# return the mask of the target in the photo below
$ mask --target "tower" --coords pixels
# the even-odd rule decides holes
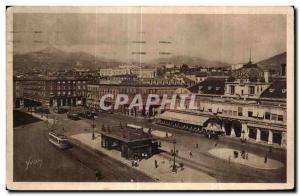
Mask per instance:
[[[248,64],[252,64],[251,57],[251,47],[250,49],[250,53],[249,60]]]

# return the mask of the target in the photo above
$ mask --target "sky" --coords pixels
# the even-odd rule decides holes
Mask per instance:
[[[125,62],[148,62],[161,57],[168,57],[172,55],[181,55],[204,58],[210,60],[220,61],[234,64],[247,62],[249,58],[249,50],[252,49],[252,60],[255,62],[286,51],[286,15],[242,15],[238,14],[234,15],[180,14],[99,14],[93,13],[89,14],[35,13],[16,13],[13,18],[14,52],[19,53],[25,53],[33,51],[38,51],[48,46],[52,46],[69,52],[82,51],[101,57],[109,58],[119,60]]]

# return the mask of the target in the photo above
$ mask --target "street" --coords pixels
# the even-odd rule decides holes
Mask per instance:
[[[138,125],[156,130],[165,131],[172,134],[172,137],[166,139],[162,139],[162,146],[172,148],[172,141],[176,139],[176,147],[179,152],[179,158],[187,165],[189,165],[194,168],[205,172],[216,178],[219,182],[284,182],[286,179],[286,154],[285,150],[279,149],[273,149],[269,156],[269,158],[280,161],[284,164],[284,167],[274,170],[268,170],[258,169],[238,164],[229,164],[225,161],[211,156],[207,151],[214,148],[231,148],[240,150],[244,150],[250,153],[254,153],[260,156],[264,156],[268,152],[269,148],[266,146],[248,143],[242,143],[238,140],[225,137],[220,137],[219,140],[210,140],[202,135],[191,133],[181,130],[154,124],[145,119],[139,119],[118,114],[99,113],[96,121],[97,127],[96,129],[101,129],[103,123],[106,126],[119,125],[120,123],[125,124],[129,123]],[[191,151],[194,157],[191,159],[186,158]],[[169,156],[170,152],[165,152],[162,156]],[[91,124],[92,120],[87,120]],[[198,148],[196,148],[196,144],[198,144]]]
[[[38,181],[67,182],[71,181],[78,182],[91,182],[95,181],[95,171],[100,169],[102,177],[99,181],[112,182],[130,182],[131,180],[138,181],[153,181],[152,179],[145,175],[116,161],[113,160],[104,155],[100,155],[75,147],[65,150],[61,150],[55,147],[48,142],[48,130],[45,122],[36,122],[14,128],[14,175],[13,177],[14,181]]]
[[[14,179],[17,181],[41,181],[46,178],[52,181],[95,181],[95,170],[100,169],[103,174],[103,181],[130,181],[132,178],[135,181],[152,181],[152,179],[137,171],[103,155],[100,156],[75,147],[64,151],[54,148],[47,140],[47,126],[46,122],[38,122],[21,127],[17,127],[14,131]],[[177,159],[194,169],[204,172],[217,179],[218,182],[284,182],[286,178],[286,153],[282,150],[273,149],[270,158],[280,161],[284,163],[284,167],[274,170],[268,170],[258,169],[239,164],[229,164],[225,161],[212,156],[207,152],[209,149],[225,147],[237,149],[243,149],[248,152],[252,152],[262,156],[268,151],[268,147],[251,144],[242,144],[238,140],[222,137],[218,140],[209,140],[203,136],[175,129],[154,124],[144,119],[138,119],[118,114],[114,114],[100,113],[95,121],[96,126],[95,131],[100,130],[103,125],[108,126],[131,123],[145,127],[172,133],[172,137],[161,140],[164,151],[160,156],[170,157],[170,153],[167,149],[172,143],[172,139],[177,141],[176,147],[179,152]],[[56,127],[63,128],[64,134],[68,136],[84,132],[90,133],[92,139],[92,120],[82,119],[77,121],[71,120],[66,118],[66,114],[51,114],[57,118]],[[26,162],[30,161],[34,163],[27,168]],[[187,156],[191,151],[193,154],[193,159]]]

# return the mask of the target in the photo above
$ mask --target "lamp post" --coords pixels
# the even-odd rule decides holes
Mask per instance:
[[[95,119],[98,117],[94,116],[93,117],[92,121],[93,119],[92,124],[93,131],[92,134],[92,140],[96,139],[95,138],[95,134],[94,129],[96,127],[95,123]]]
[[[172,172],[176,172],[176,167],[175,163],[176,151],[175,150],[176,140],[174,140],[173,143],[174,146],[173,151],[173,163]]]
[[[94,119],[93,117],[92,126],[93,131],[92,134],[92,140],[96,139],[95,138],[94,127],[95,129]]]

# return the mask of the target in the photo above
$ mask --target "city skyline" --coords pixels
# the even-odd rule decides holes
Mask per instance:
[[[203,58],[212,61],[219,61],[233,64],[246,62],[249,58],[249,49],[252,48],[252,60],[256,62],[286,51],[286,23],[284,15],[203,15],[197,14],[193,15],[167,14],[162,15],[152,14],[28,14],[23,14],[19,13],[15,14],[14,25],[14,53],[38,51],[50,46],[69,52],[77,52],[82,51],[100,57],[117,60],[123,62],[144,62],[148,63],[156,59],[174,56],[186,56]]]

